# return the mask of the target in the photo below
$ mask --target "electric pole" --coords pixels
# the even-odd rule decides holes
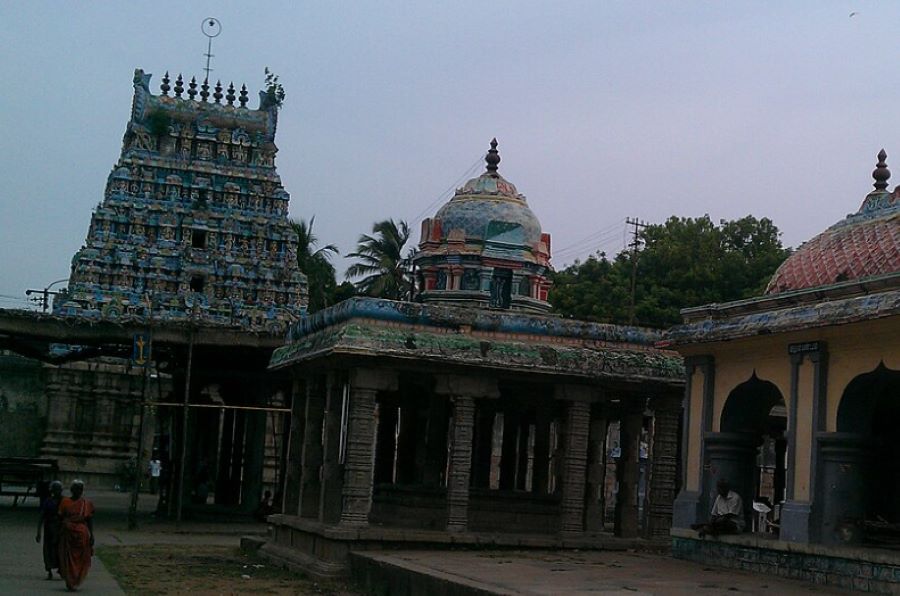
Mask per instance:
[[[632,242],[628,245],[632,248],[631,262],[632,266],[630,298],[629,317],[629,325],[633,325],[635,316],[636,290],[637,262],[637,253],[642,243],[640,239],[639,231],[647,226],[647,224],[637,219],[630,218],[626,218],[626,225],[633,226],[632,234],[633,236]]]

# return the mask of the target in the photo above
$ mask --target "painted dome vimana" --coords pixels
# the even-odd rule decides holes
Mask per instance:
[[[423,302],[443,302],[493,308],[541,312],[549,310],[547,296],[550,286],[550,235],[542,232],[540,223],[517,188],[498,173],[500,158],[495,138],[486,156],[486,172],[466,182],[436,214],[422,223],[419,251],[414,258]]]
[[[135,70],[133,106],[118,161],[108,179],[103,200],[93,212],[85,244],[74,256],[67,292],[55,300],[54,313],[108,319],[151,316],[157,320],[186,320],[193,316],[203,322],[278,334],[305,312],[307,301],[306,279],[296,265],[296,237],[287,218],[289,197],[275,168],[275,136],[279,106],[260,91],[260,108],[248,109],[248,90],[183,80],[180,74],[173,86],[167,72],[156,96],[149,88],[151,75]]]
[[[858,211],[849,215],[799,247],[776,271],[767,287],[766,294],[773,294],[822,286],[900,272],[900,187],[895,188],[893,192],[887,190],[890,173],[885,162],[887,156],[883,148],[878,156],[878,162],[873,172],[874,190],[867,195]]]

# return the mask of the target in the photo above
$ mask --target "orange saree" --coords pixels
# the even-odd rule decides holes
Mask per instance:
[[[61,523],[59,539],[60,561],[60,572],[65,581],[67,588],[75,589],[83,582],[90,568],[93,549],[91,542],[91,532],[88,525],[88,520],[94,515],[94,508],[91,502],[82,497],[77,500],[65,497],[61,501],[59,508]]]

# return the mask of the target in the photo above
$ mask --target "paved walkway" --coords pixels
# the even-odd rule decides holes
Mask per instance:
[[[575,552],[514,551],[401,551],[397,552],[365,553],[366,557],[404,569],[411,573],[423,573],[489,593],[509,595],[571,595],[584,594],[611,596],[661,595],[670,596],[709,596],[723,594],[756,594],[768,596],[819,595],[847,595],[846,591],[828,589],[806,583],[746,572],[713,568],[664,556],[630,552],[591,551]]]
[[[139,528],[134,531],[127,529],[127,512],[130,494],[109,491],[85,495],[96,505],[95,537],[97,546],[153,544],[238,546],[240,535],[265,533],[266,524],[228,523],[186,523],[180,526],[172,522],[152,520],[151,515],[156,503],[155,498],[148,495],[141,495],[139,502]],[[10,497],[0,497],[0,595],[37,595],[66,593],[64,582],[58,579],[45,580],[42,558],[42,546],[34,541],[38,517],[36,500],[30,499],[14,508]],[[78,593],[112,595],[124,594],[98,557],[94,556],[88,577]]]
[[[53,580],[45,580],[42,555],[42,545],[35,542],[35,531],[37,527],[38,513],[35,501],[31,499],[15,508],[11,508],[11,500],[4,497],[0,504],[0,595],[30,595],[67,594],[64,582],[55,575]],[[124,593],[111,575],[103,565],[99,558],[94,556],[89,574],[78,593],[87,594],[123,595]],[[95,537],[99,543],[105,534],[106,523],[99,516],[95,528]]]

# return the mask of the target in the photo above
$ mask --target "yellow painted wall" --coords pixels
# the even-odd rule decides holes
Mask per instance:
[[[702,437],[702,409],[704,382],[704,376],[699,366],[692,375],[690,387],[691,389],[688,401],[689,415],[689,429],[686,462],[686,490],[691,491],[700,491],[701,468],[700,457]]]
[[[740,384],[749,380],[754,373],[762,380],[772,382],[781,392],[790,414],[790,383],[791,367],[788,344],[816,341],[826,341],[829,357],[827,382],[826,431],[835,432],[839,401],[847,385],[857,376],[875,370],[882,361],[889,369],[900,370],[900,315],[889,318],[784,334],[757,336],[733,341],[683,346],[678,349],[684,355],[712,355],[715,359],[715,377],[713,431],[719,432],[722,411],[729,394]],[[809,480],[814,434],[812,426],[812,409],[814,365],[806,357],[799,372],[798,385],[797,447],[795,459],[795,499],[808,500],[810,493]],[[687,489],[698,490],[700,474],[700,412],[702,408],[702,376],[695,372],[691,398],[691,423],[687,464]]]

